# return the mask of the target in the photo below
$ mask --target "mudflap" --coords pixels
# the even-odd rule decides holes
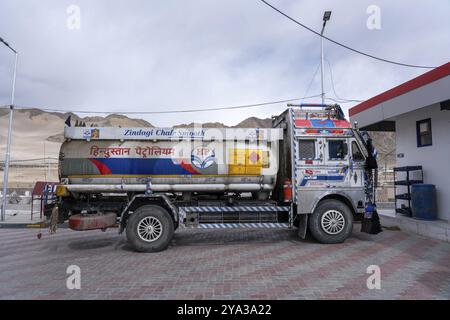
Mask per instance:
[[[298,214],[299,224],[298,231],[298,235],[301,239],[305,239],[306,237],[307,228],[308,222],[308,214],[300,214],[299,216]]]

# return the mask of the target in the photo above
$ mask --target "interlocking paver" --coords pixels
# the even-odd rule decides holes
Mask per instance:
[[[135,253],[117,230],[77,232],[61,228],[56,235],[49,235],[46,230],[42,239],[37,239],[38,230],[28,229],[0,229],[0,299],[258,299],[416,299],[450,299],[450,244],[407,234],[399,231],[386,231],[376,236],[364,234],[357,231],[343,244],[323,245],[309,239],[301,241],[292,230],[177,230],[169,250],[157,253]],[[381,266],[382,286],[381,290],[369,290],[366,286],[366,267],[372,264]],[[78,265],[81,269],[81,290],[70,290],[66,288],[66,270],[69,265]]]

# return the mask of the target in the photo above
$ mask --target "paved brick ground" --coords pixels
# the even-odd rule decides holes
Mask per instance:
[[[386,231],[376,236],[367,235],[356,231],[344,244],[332,245],[322,245],[309,240],[302,241],[296,237],[293,230],[178,230],[169,249],[161,253],[145,254],[133,252],[122,236],[118,236],[116,228],[105,233],[99,231],[81,232],[60,229],[56,235],[50,235],[44,229],[42,240],[37,239],[38,230],[28,229],[0,229],[0,299],[318,299],[326,298],[337,299],[450,299],[450,244],[444,242],[408,235],[399,231]],[[81,290],[67,290],[66,285],[66,267],[73,264],[81,267]],[[366,268],[370,265],[379,265],[381,269],[381,290],[369,290],[366,286]]]

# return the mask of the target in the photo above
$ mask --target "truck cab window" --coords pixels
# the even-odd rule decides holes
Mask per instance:
[[[347,154],[347,144],[345,140],[328,140],[328,142],[329,160],[344,160]]]
[[[299,158],[303,160],[308,159],[314,159],[316,158],[315,153],[315,140],[299,140]]]
[[[359,147],[355,141],[352,141],[352,157],[353,161],[363,161],[365,160],[363,155]]]

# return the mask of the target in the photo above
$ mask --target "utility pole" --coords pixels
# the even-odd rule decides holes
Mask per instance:
[[[5,221],[6,209],[7,203],[8,181],[9,168],[10,156],[11,143],[12,129],[13,116],[14,104],[15,91],[16,79],[16,75],[18,59],[18,52],[14,49],[6,42],[0,37],[0,42],[1,42],[12,51],[15,55],[14,70],[13,75],[12,86],[10,107],[9,118],[8,133],[6,147],[4,167],[3,192],[3,196],[1,210],[1,221]]]
[[[323,24],[321,32],[321,97],[322,105],[326,104],[325,103],[324,83],[324,67],[323,69],[324,62],[323,43],[323,35],[326,24],[328,20],[330,20],[331,15],[331,11],[325,11],[323,18]]]

